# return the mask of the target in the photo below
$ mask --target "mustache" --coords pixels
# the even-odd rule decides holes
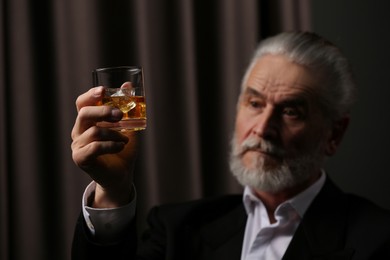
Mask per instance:
[[[269,154],[273,156],[281,157],[285,155],[285,151],[281,148],[274,144],[269,141],[261,139],[262,138],[254,137],[253,136],[244,140],[241,145],[238,146],[235,153],[237,155],[241,155],[248,151],[258,151],[264,153]]]

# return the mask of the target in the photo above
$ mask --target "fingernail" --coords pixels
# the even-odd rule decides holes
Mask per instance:
[[[93,94],[95,97],[100,97],[103,91],[103,87],[98,87],[94,89]]]
[[[122,114],[121,110],[120,110],[116,108],[115,108],[111,110],[111,114],[113,118],[113,119],[117,119],[119,120],[121,119],[123,114]]]

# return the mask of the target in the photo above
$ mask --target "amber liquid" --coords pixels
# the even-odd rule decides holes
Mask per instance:
[[[106,105],[114,107],[120,109],[123,113],[123,117],[120,122],[116,123],[101,122],[97,125],[104,127],[109,127],[114,129],[121,130],[125,129],[135,131],[142,130],[146,128],[146,105],[144,96],[115,96],[107,97],[106,95],[98,105]]]
[[[141,119],[139,118],[145,119],[146,117],[146,108],[145,97],[143,96],[112,96],[110,97],[104,97],[102,101],[103,106],[104,105],[108,105],[120,109],[124,114],[122,120],[131,119]]]

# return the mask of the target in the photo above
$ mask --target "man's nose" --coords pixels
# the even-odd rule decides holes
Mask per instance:
[[[266,107],[258,116],[256,120],[255,119],[255,124],[253,128],[253,133],[264,139],[272,139],[276,137],[278,133],[279,124],[278,119],[273,107]]]

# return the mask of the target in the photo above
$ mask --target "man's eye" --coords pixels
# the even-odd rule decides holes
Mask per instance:
[[[287,107],[283,109],[283,115],[294,118],[299,118],[301,115],[300,111],[296,108],[291,107]]]
[[[253,101],[250,101],[248,102],[251,107],[253,108],[257,108],[261,107],[261,106],[260,102],[252,100]]]

